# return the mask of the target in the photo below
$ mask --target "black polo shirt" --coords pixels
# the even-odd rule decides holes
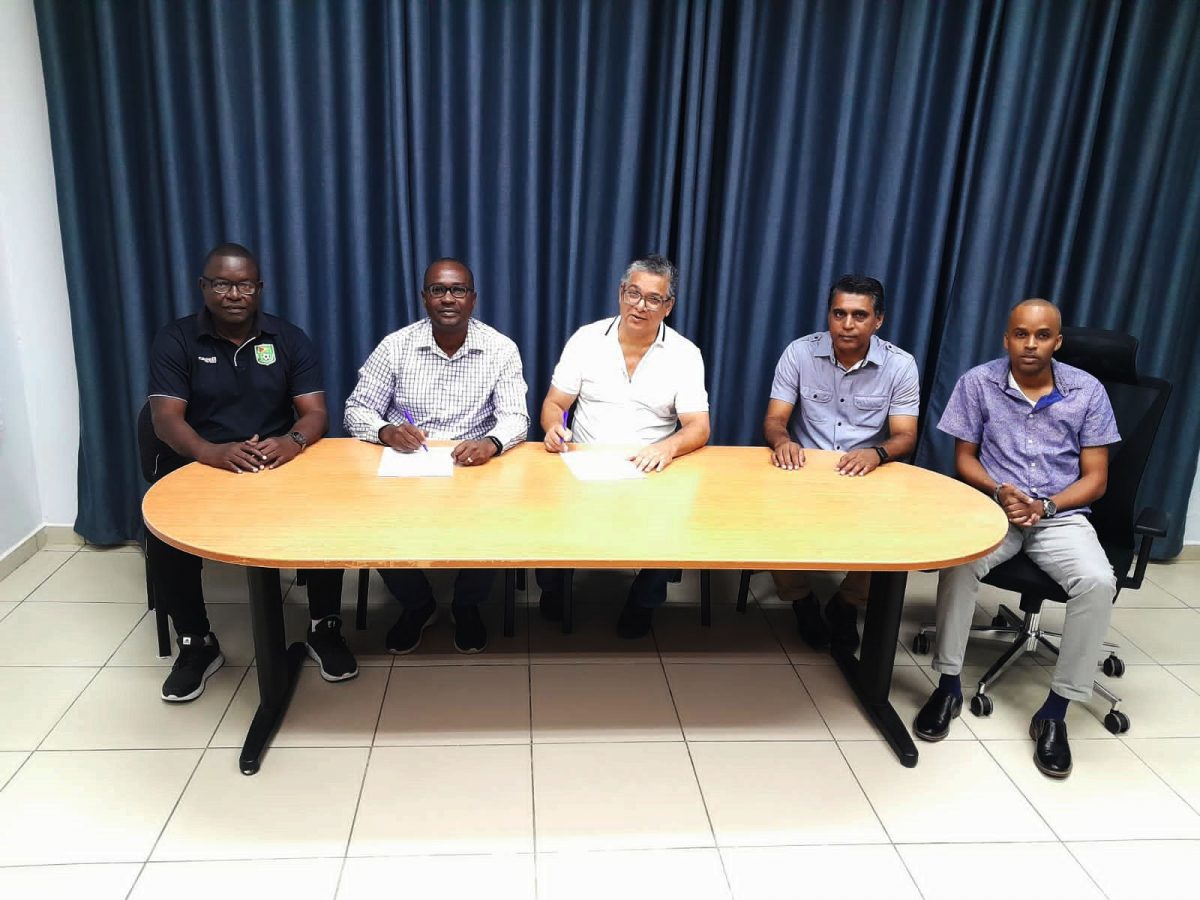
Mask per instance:
[[[173,397],[186,401],[185,419],[202,438],[215,444],[246,440],[258,434],[261,439],[291,432],[296,418],[293,407],[294,397],[323,391],[321,368],[313,344],[302,329],[280,318],[258,312],[253,336],[239,347],[216,335],[208,309],[202,309],[200,313],[176,320],[160,331],[151,347],[149,395]]]

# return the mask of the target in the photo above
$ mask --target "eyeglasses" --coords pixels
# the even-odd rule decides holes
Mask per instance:
[[[455,299],[464,299],[469,293],[473,292],[473,288],[459,284],[449,285],[438,283],[424,286],[423,292],[434,299],[442,299],[448,292]]]
[[[657,310],[670,299],[656,293],[644,294],[636,285],[624,285],[621,290],[621,295],[625,303],[632,307],[637,306],[639,302],[644,301],[647,310]]]
[[[207,282],[214,293],[222,296],[228,294],[235,286],[242,296],[254,296],[262,286],[262,282],[246,281],[233,282],[222,278],[210,278],[206,276],[200,276],[202,280]]]

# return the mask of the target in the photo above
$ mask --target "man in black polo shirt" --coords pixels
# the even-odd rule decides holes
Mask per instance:
[[[149,400],[156,434],[176,455],[159,463],[159,476],[192,460],[247,476],[286,464],[326,434],[328,421],[319,362],[308,336],[294,324],[259,311],[262,287],[256,258],[243,246],[224,242],[208,253],[199,283],[205,306],[199,313],[176,320],[158,333],[151,351]],[[176,549],[147,534],[156,597],[167,609],[178,635],[180,653],[162,689],[163,700],[182,703],[200,697],[207,680],[224,662],[216,636],[211,632],[202,595],[200,558]],[[357,665],[342,636],[340,616],[342,570],[306,571],[311,621],[307,636],[308,655],[319,663],[323,679],[336,682],[357,676]]]

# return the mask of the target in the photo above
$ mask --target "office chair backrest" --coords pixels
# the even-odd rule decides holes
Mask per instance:
[[[1091,521],[1103,545],[1132,549],[1134,545],[1133,525],[1137,514],[1137,494],[1171,390],[1171,384],[1163,379],[1138,375],[1136,368],[1137,341],[1134,337],[1100,329],[1063,327],[1063,346],[1054,357],[1058,360],[1085,370],[1099,379],[1108,393],[1122,441],[1110,448],[1108,485],[1105,495],[1092,505]]]
[[[166,473],[165,462],[174,453],[155,435],[149,401],[147,401],[140,410],[137,421],[137,440],[140,465],[145,482],[152,483]]]

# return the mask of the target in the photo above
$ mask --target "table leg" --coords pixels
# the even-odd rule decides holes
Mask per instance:
[[[505,637],[513,637],[515,628],[515,606],[516,570],[510,569],[504,569],[503,624],[503,633]]]
[[[870,592],[865,618],[860,658],[856,659],[850,651],[834,646],[833,655],[866,711],[905,767],[914,767],[918,760],[918,754],[907,725],[900,718],[890,703],[889,696],[900,624],[907,572],[874,572],[871,578]]]
[[[262,758],[287,709],[306,651],[303,643],[295,643],[289,648],[285,646],[282,596],[278,570],[250,567],[247,571],[251,617],[260,695],[260,703],[247,735],[240,758],[240,769],[244,775],[253,775],[259,770]]]

